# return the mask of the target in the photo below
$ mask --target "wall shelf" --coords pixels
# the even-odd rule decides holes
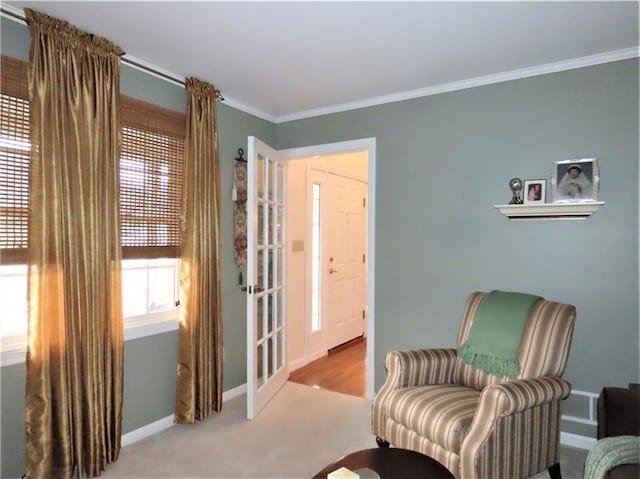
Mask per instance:
[[[586,219],[598,210],[606,202],[585,202],[581,203],[550,203],[531,205],[495,205],[494,207],[511,220],[567,220]]]

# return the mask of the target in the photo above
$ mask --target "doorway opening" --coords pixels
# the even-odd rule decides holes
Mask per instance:
[[[370,286],[369,229],[370,148],[361,148],[356,150],[331,152],[324,154],[290,155],[287,167],[287,200],[288,204],[287,227],[288,246],[286,267],[288,291],[286,308],[288,325],[287,349],[289,361],[290,380],[320,388],[363,397],[372,396],[373,385],[367,370],[367,352],[374,353],[370,335],[373,324],[369,325]]]

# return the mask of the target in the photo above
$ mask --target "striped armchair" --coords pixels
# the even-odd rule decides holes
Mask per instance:
[[[521,372],[517,379],[511,380],[487,374],[458,360],[455,349],[434,349],[410,351],[394,351],[387,354],[385,364],[388,376],[373,402],[372,425],[379,446],[394,446],[418,451],[435,459],[447,467],[457,479],[498,479],[525,478],[547,469],[552,479],[560,479],[559,450],[560,401],[569,395],[571,387],[562,377],[569,352],[575,319],[575,308],[570,305],[540,300],[532,308],[526,323],[518,353]],[[476,311],[484,293],[474,292],[467,300],[457,339],[458,347],[466,340]]]

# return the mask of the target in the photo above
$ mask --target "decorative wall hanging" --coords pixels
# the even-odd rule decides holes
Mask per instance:
[[[244,152],[243,148],[238,148],[238,158],[235,159],[234,170],[233,202],[234,224],[234,258],[236,263],[241,270],[239,280],[242,285],[242,268],[246,266],[247,250],[247,211],[246,207],[247,197],[247,160],[243,158]]]

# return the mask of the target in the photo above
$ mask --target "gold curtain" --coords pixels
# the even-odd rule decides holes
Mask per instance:
[[[175,417],[176,423],[191,423],[205,418],[215,411],[220,411],[222,404],[222,330],[219,247],[219,166],[216,115],[216,89],[211,85],[196,79],[187,79],[186,86],[188,100],[182,211],[182,233],[180,279],[180,299],[182,308],[179,327],[179,341]]]
[[[123,386],[123,344],[118,197],[118,165],[120,145],[119,104],[119,57],[123,51],[107,41],[79,31],[67,23],[25,8],[31,36],[29,76],[31,144],[29,260],[29,319],[26,392],[27,478],[67,478],[74,474],[96,476],[118,457],[120,446]]]

